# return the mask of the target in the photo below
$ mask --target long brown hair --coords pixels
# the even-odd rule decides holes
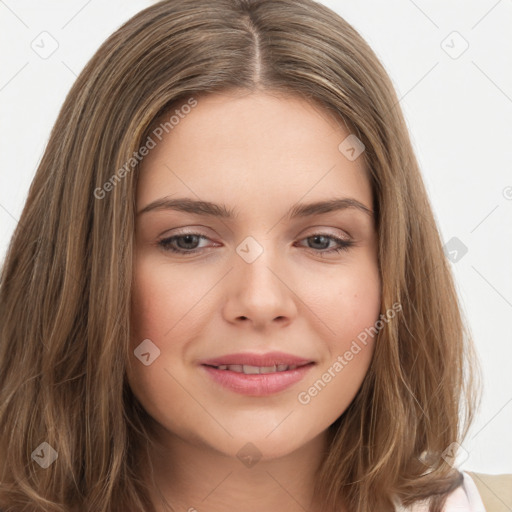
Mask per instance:
[[[430,512],[439,512],[448,493],[462,483],[462,476],[443,454],[454,443],[461,443],[470,427],[480,394],[476,384],[480,369],[469,333],[464,323],[455,287],[397,98],[387,74],[370,47],[349,24],[326,7],[311,0],[164,0],[137,14],[106,40],[83,70],[68,95],[55,124],[2,267],[0,301],[0,508],[7,510],[83,511],[154,510],[134,453],[152,441],[146,428],[148,417],[129,389],[125,372],[129,353],[135,193],[140,152],[155,121],[176,104],[227,89],[270,90],[297,95],[322,105],[363,142],[366,166],[373,190],[379,243],[379,267],[382,278],[382,313],[399,301],[403,310],[380,330],[371,365],[358,394],[342,416],[330,428],[330,449],[318,475],[317,495],[331,512],[343,501],[351,512],[392,511],[397,497],[406,506],[417,500],[432,497]],[[38,454],[51,455],[53,448],[59,458],[45,469],[35,462]]]

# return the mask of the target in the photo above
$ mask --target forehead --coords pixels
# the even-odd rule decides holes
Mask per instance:
[[[343,123],[318,105],[296,96],[270,93],[248,93],[232,92],[198,97],[195,108],[180,110],[180,105],[175,106],[172,111],[159,118],[157,126],[164,128],[161,140],[153,136],[156,145],[143,160],[137,193],[137,210],[161,196],[175,194],[193,196],[197,199],[206,199],[233,205],[254,205],[259,197],[258,205],[276,206],[284,201],[295,202],[302,198],[312,201],[329,196],[350,195],[371,207],[371,191],[363,156],[351,161],[340,151],[339,146],[351,134]],[[174,114],[173,123],[165,125]]]

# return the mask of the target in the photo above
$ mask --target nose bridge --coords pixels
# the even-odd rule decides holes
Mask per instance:
[[[236,252],[239,259],[236,263],[236,267],[239,269],[237,273],[242,280],[242,284],[245,284],[244,288],[252,287],[271,286],[278,286],[279,281],[271,270],[279,266],[277,260],[277,252],[272,246],[272,238],[260,236],[257,239],[250,234],[236,246]]]
[[[279,256],[279,252],[272,246],[272,236],[262,237],[258,240],[252,236],[247,236],[236,248],[237,257],[235,261],[235,267],[233,275],[234,282],[233,293],[228,299],[236,312],[236,316],[242,316],[258,322],[268,321],[277,317],[288,316],[292,314],[293,307],[292,293],[285,284],[286,278],[281,269],[283,259]]]

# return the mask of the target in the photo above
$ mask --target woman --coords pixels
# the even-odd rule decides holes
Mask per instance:
[[[165,0],[137,14],[104,43],[77,79],[64,104],[35,177],[3,267],[0,300],[0,451],[0,507],[5,510],[85,511],[248,510],[372,511],[465,509],[476,510],[482,504],[473,477],[456,469],[456,455],[478,407],[477,364],[472,343],[466,332],[450,272],[395,93],[383,67],[356,31],[332,11],[310,0],[183,0]]]

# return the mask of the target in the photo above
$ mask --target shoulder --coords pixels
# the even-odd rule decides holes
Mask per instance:
[[[484,504],[486,512],[510,512],[512,509],[512,474],[500,474],[496,475],[471,472],[464,473],[470,476]]]
[[[464,478],[462,485],[453,490],[447,498],[442,512],[512,512],[512,474],[493,475],[477,473],[466,471],[461,471]],[[400,503],[396,508],[396,512],[429,512],[429,500],[425,500],[417,503],[408,508],[403,508]]]

